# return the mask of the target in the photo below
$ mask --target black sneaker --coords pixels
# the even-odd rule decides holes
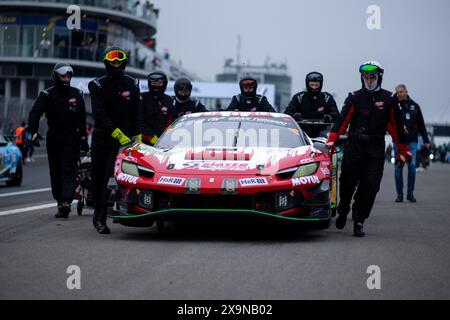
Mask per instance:
[[[413,194],[414,193],[409,193],[407,197],[407,201],[408,200],[413,203],[416,203],[417,201]]]
[[[338,208],[338,216],[336,220],[336,228],[340,230],[341,230],[345,227],[347,219],[347,216],[350,209],[344,210],[339,207]]]
[[[71,207],[70,203],[64,202],[59,204],[58,205],[58,212],[55,216],[55,218],[58,218],[67,219],[71,211]]]
[[[364,231],[363,230],[363,223],[354,221],[354,236],[357,237],[364,237],[365,235]]]
[[[111,231],[108,226],[104,223],[97,221],[95,227],[96,229],[99,234],[110,234],[111,232]]]
[[[396,203],[400,203],[403,202],[403,195],[397,195],[397,198],[395,200]]]

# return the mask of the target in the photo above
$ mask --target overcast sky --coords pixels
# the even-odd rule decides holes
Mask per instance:
[[[325,77],[324,89],[337,95],[336,99],[340,107],[348,92],[360,88],[358,66],[366,60],[379,60],[385,68],[384,88],[393,90],[395,85],[401,82],[408,86],[411,97],[420,104],[427,122],[450,122],[450,0],[317,0],[313,1],[287,0],[270,1],[265,0],[152,0],[161,11],[158,26],[158,50],[169,49],[173,59],[182,61],[184,66],[205,80],[214,80],[216,74],[221,72],[226,58],[236,58],[237,34],[242,36],[242,60],[262,65],[268,56],[272,62],[287,62],[290,74],[293,78],[293,93],[303,89],[305,73],[315,70],[322,72]],[[371,4],[381,8],[381,30],[368,30],[366,22],[370,15],[366,11]]]

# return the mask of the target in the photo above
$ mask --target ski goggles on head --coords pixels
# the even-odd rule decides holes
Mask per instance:
[[[55,70],[56,71],[54,72],[60,76],[62,76],[68,74],[68,73],[73,74],[73,68],[70,66],[63,66],[59,68]]]
[[[375,65],[362,65],[360,68],[360,73],[376,73],[380,71],[379,67]]]
[[[127,59],[127,56],[125,52],[121,50],[112,50],[114,51],[107,52],[104,57],[104,60],[111,61],[111,62],[116,60],[121,61],[123,61]]]

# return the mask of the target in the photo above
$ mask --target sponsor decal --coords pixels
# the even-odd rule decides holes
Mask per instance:
[[[252,186],[267,185],[268,183],[267,179],[265,178],[246,178],[244,179],[240,179],[239,182],[242,187]]]
[[[183,164],[185,170],[186,169],[195,169],[202,170],[221,171],[226,170],[237,171],[244,171],[249,169],[249,165],[247,163],[229,162],[217,162],[213,161],[203,162],[197,162],[193,161],[191,162],[187,162]]]
[[[296,178],[292,179],[292,185],[294,186],[298,186],[310,184],[318,184],[320,183],[320,179],[316,176],[308,176],[304,177]]]
[[[235,193],[237,189],[237,180],[235,179],[224,179],[222,186],[222,189],[224,193]]]
[[[330,164],[331,163],[327,161],[323,161],[322,164],[324,166],[329,166]]]
[[[137,184],[138,177],[137,177],[122,173],[121,173],[117,176],[116,180],[119,182],[124,182],[135,185],[136,184]]]
[[[164,184],[171,185],[180,186],[184,183],[185,179],[183,178],[175,177],[171,177],[163,176],[159,178],[158,184]]]
[[[322,173],[322,174],[327,175],[331,174],[330,173],[330,170],[327,168],[322,168],[320,169]]]
[[[384,108],[384,102],[380,101],[382,102],[375,102],[375,107],[380,110],[383,110]]]
[[[313,161],[313,159],[309,158],[305,159],[300,160],[300,163],[303,164]]]

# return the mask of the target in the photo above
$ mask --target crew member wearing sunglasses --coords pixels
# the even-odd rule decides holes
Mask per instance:
[[[226,111],[232,111],[255,112],[276,112],[265,96],[257,94],[257,88],[258,84],[256,79],[250,76],[245,76],[240,80],[239,84],[241,92],[240,94],[233,97],[231,102]]]
[[[369,61],[360,66],[362,89],[349,94],[345,102],[340,115],[332,127],[327,143],[331,148],[341,135],[345,134],[349,125],[348,136],[348,144],[345,148],[341,167],[340,188],[340,201],[338,207],[338,217],[336,221],[336,228],[344,229],[353,194],[355,199],[352,208],[352,215],[354,219],[353,231],[355,237],[363,237],[365,234],[363,230],[363,224],[370,214],[377,194],[379,190],[384,168],[385,136],[387,130],[398,145],[399,152],[398,156],[400,161],[404,163],[410,155],[405,140],[402,118],[392,93],[381,88],[384,72],[382,67],[377,61]]]
[[[113,176],[113,168],[117,153],[120,147],[128,144],[134,139],[138,138],[138,121],[140,94],[138,80],[124,74],[128,60],[127,53],[119,47],[110,47],[103,53],[103,60],[107,74],[90,82],[88,86],[90,92],[93,114],[95,121],[95,128],[92,140],[92,169],[93,193],[95,204],[93,222],[94,226],[100,234],[109,234],[110,230],[107,226],[107,201],[110,193],[107,187],[108,179]]]
[[[89,148],[87,141],[85,105],[82,93],[79,89],[69,86],[74,72],[71,66],[65,63],[57,63],[53,70],[54,86],[41,91],[30,112],[28,122],[33,144],[39,146],[40,135],[38,133],[40,119],[44,113],[48,121],[48,129],[46,141],[49,165],[52,194],[58,205],[58,211],[54,217],[66,219],[69,215],[76,185],[76,174],[80,148],[86,152]]]
[[[173,105],[173,99],[165,93],[168,83],[168,79],[165,73],[161,71],[156,71],[149,74],[147,78],[148,82],[148,92],[143,92],[141,95],[140,110],[140,115],[139,117],[140,123],[139,127],[142,134],[142,142],[150,145],[154,145],[165,130],[175,119],[175,108]]]

